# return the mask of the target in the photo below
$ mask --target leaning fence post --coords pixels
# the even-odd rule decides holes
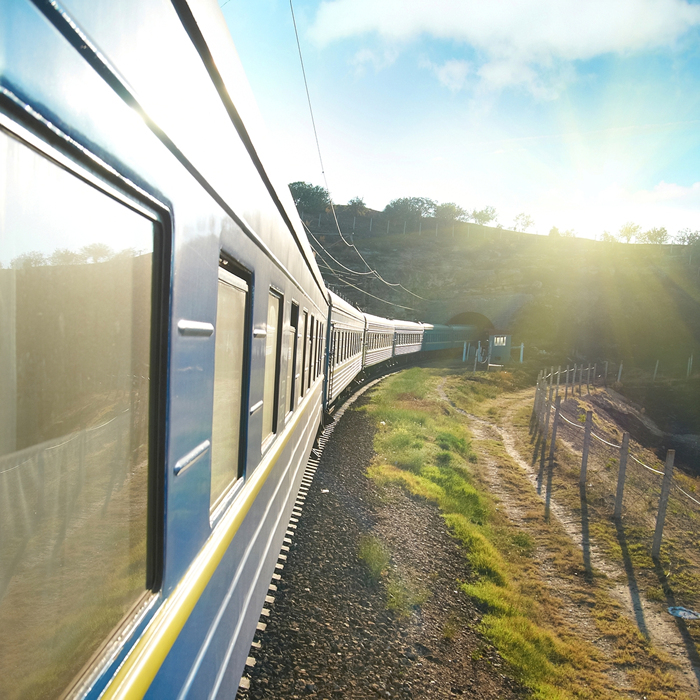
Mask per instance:
[[[652,547],[652,558],[658,559],[662,540],[666,512],[671,485],[675,453],[675,450],[669,449],[667,453],[658,511],[656,525]]]
[[[549,386],[548,398],[545,403],[545,410],[546,414],[544,418],[544,424],[545,428],[544,432],[543,455],[544,460],[544,450],[546,447],[546,443],[549,433],[549,428],[551,408],[553,393],[553,388]]]
[[[541,372],[537,376],[536,388],[533,406],[533,417],[536,419],[538,415],[538,407],[540,391],[540,380]]]
[[[620,383],[622,374],[623,367],[623,363],[621,361],[620,363],[618,373],[617,382]]]
[[[579,396],[582,396],[582,383],[583,369],[583,365],[582,363],[579,369]]]
[[[623,435],[622,445],[620,449],[620,453],[618,479],[616,497],[614,511],[614,518],[620,520],[622,513],[622,506],[627,462],[629,446],[629,433],[625,432]]]
[[[555,415],[553,421],[552,433],[551,440],[549,458],[550,466],[553,465],[554,459],[557,428],[559,420],[560,414],[560,409],[561,397],[557,395],[555,405]]]
[[[657,358],[653,375],[653,382],[655,382],[657,375],[659,365],[659,361]]]
[[[592,411],[587,411],[586,414],[585,428],[583,444],[582,458],[580,478],[580,486],[585,486],[586,482],[587,466],[588,457],[590,445],[592,426]]]

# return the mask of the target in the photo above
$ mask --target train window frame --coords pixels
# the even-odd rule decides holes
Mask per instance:
[[[219,255],[219,273],[217,277],[217,313],[218,311],[218,286],[221,281],[221,272],[236,278],[246,285],[246,289],[242,290],[239,284],[230,280],[224,280],[229,284],[240,289],[246,293],[243,328],[243,340],[240,408],[238,442],[237,477],[220,493],[214,504],[210,504],[210,526],[213,528],[221,515],[226,509],[244,481],[247,473],[247,459],[249,412],[245,407],[249,406],[250,386],[250,368],[251,354],[252,322],[253,278],[251,271],[244,267],[222,248]]]
[[[308,372],[307,385],[307,389],[311,388],[314,379],[313,374],[313,343],[315,322],[315,318],[313,314],[310,314],[309,321],[309,331],[307,339],[308,347],[307,366]]]
[[[300,394],[299,401],[300,403],[306,393],[307,388],[306,384],[307,380],[307,369],[306,367],[308,350],[307,347],[307,339],[310,313],[308,309],[304,307],[303,312],[304,323],[302,337],[302,360],[301,367]]]
[[[21,100],[7,92],[0,94],[0,132],[19,143],[92,189],[150,221],[153,227],[153,244],[150,293],[151,312],[148,336],[149,348],[148,447],[147,451],[146,542],[145,579],[142,593],[134,600],[130,608],[111,630],[64,689],[61,697],[72,697],[84,693],[102,678],[112,673],[117,659],[122,651],[133,646],[136,633],[156,611],[164,573],[165,504],[166,498],[166,430],[171,294],[170,284],[172,267],[173,233],[173,213],[170,206],[160,198],[157,190],[144,181],[137,184],[124,173],[117,161],[110,162],[110,154],[97,154],[90,145],[86,146],[64,132],[59,126],[43,121],[39,115]]]
[[[265,453],[273,441],[279,430],[280,377],[281,373],[281,353],[284,322],[284,293],[270,285],[267,296],[266,333],[266,350],[263,371],[263,400],[261,453]],[[275,368],[274,367],[271,396],[273,402],[271,418],[271,431],[266,434],[264,432],[266,427],[264,423],[265,413],[265,402],[267,398],[267,348],[267,342],[270,336],[269,320],[270,302],[273,298],[277,300],[277,325],[275,331],[275,341],[273,353]]]
[[[288,382],[287,390],[288,394],[286,404],[287,409],[286,413],[287,417],[295,410],[297,405],[296,396],[296,388],[298,344],[300,309],[299,303],[292,299],[290,309],[290,330],[291,358],[288,358],[288,362],[291,362],[291,381]],[[288,380],[290,376],[288,372]]]

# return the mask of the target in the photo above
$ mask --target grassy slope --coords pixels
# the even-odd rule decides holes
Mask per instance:
[[[474,449],[466,417],[447,407],[436,394],[439,370],[410,369],[386,380],[378,387],[367,409],[379,424],[375,444],[377,457],[369,475],[380,483],[397,482],[410,492],[437,504],[454,535],[463,543],[472,574],[460,584],[485,612],[481,627],[535,698],[620,698],[620,692],[611,678],[620,674],[636,692],[657,700],[681,697],[672,676],[662,670],[665,660],[621,613],[608,591],[608,582],[599,576],[585,577],[580,552],[556,523],[543,521],[541,501],[517,466],[510,463],[498,441],[479,445],[479,456]],[[614,649],[612,655],[603,655],[596,646],[584,640],[563,611],[562,600],[533,557],[536,549],[547,551],[557,575],[574,582],[569,593],[589,608],[598,633]],[[508,482],[532,517],[524,524],[514,525],[492,496],[479,466],[485,450],[502,464],[501,478]],[[501,392],[503,381],[467,382],[459,382],[460,400],[465,406],[484,405]]]

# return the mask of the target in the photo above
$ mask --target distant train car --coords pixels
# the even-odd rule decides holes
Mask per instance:
[[[423,342],[422,347],[423,351],[432,351],[452,349],[454,346],[454,333],[451,326],[435,324],[424,324],[424,329]]]
[[[420,323],[405,321],[394,320],[395,332],[394,356],[400,356],[418,352],[422,349],[423,337],[423,325]]]
[[[390,320],[368,314],[364,314],[365,320],[365,338],[363,367],[370,367],[393,357],[393,352],[395,329],[394,322]]]
[[[362,370],[363,351],[365,328],[365,319],[363,314],[331,291],[330,298],[331,303],[329,324],[330,334],[327,387],[326,392],[326,405],[330,406],[344,390]]]
[[[424,329],[423,344],[422,349],[427,352],[434,351],[442,351],[451,350],[463,347],[464,343],[474,343],[478,338],[478,329],[474,326],[451,326],[435,324],[424,324]]]

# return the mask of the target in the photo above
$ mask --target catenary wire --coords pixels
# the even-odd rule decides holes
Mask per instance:
[[[358,287],[347,280],[343,277],[335,270],[322,258],[321,261],[324,267],[330,271],[340,282],[370,297],[389,305],[408,310],[415,311],[417,310],[415,308],[406,306],[395,302],[388,301],[377,296]]]
[[[323,162],[318,134],[315,122],[302,53],[294,11],[293,4],[293,0],[290,0],[290,7],[303,77],[316,145],[326,190],[330,192],[328,181]],[[354,244],[348,242],[343,235],[341,228],[337,219],[336,211],[331,198],[330,205],[336,227],[342,241],[349,247],[354,249],[356,253],[369,270],[369,273],[374,275],[386,285],[394,287],[399,287],[409,294],[424,301],[430,301],[410,290],[400,283],[392,283],[384,279],[378,271],[371,267],[359,250]],[[354,271],[354,274],[365,274]]]

